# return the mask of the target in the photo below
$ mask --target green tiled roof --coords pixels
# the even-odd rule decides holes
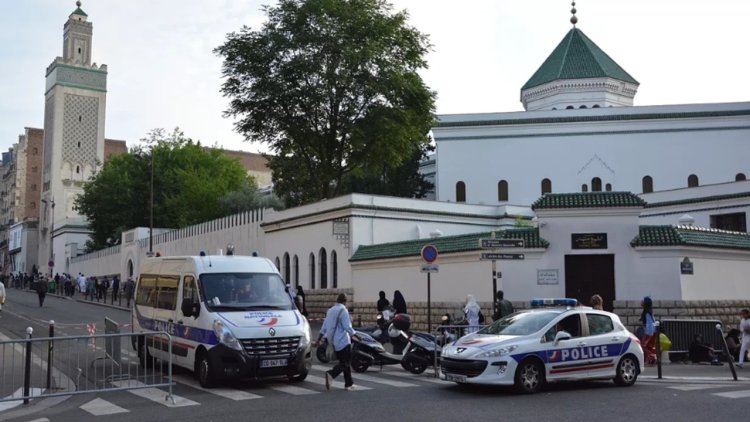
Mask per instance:
[[[649,225],[645,225],[639,227],[639,235],[631,241],[631,246],[695,246],[728,249],[750,250],[750,234],[739,232],[731,232],[722,230],[702,228],[687,226]]]
[[[710,202],[722,200],[729,200],[750,197],[750,192],[741,192],[739,193],[716,195],[703,197],[682,199],[680,200],[666,201],[646,204],[646,208],[656,208],[677,205],[682,205],[695,203]]]
[[[578,193],[553,193],[545,194],[531,205],[533,210],[540,209],[583,208],[605,208],[628,207],[644,207],[647,203],[632,192],[582,192]]]
[[[439,254],[480,250],[479,239],[490,238],[491,232],[484,232],[453,236],[447,236],[431,239],[422,239],[371,245],[360,245],[349,261],[359,261],[405,257],[419,257],[423,245],[432,244],[438,249]],[[524,239],[526,249],[546,248],[549,246],[549,242],[539,236],[539,230],[535,228],[520,228],[496,231],[496,238],[503,239]]]
[[[83,16],[89,16],[79,7],[71,14]]]
[[[523,91],[555,80],[566,79],[575,79],[608,77],[638,85],[638,82],[623,69],[580,30],[574,27],[567,34],[546,60],[522,88]]]

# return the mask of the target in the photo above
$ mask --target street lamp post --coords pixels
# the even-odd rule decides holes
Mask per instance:
[[[154,196],[154,150],[152,146],[151,151],[150,174],[150,207],[149,230],[149,255],[153,254],[153,218]]]

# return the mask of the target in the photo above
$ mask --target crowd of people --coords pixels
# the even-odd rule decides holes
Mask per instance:
[[[119,276],[86,277],[80,272],[76,278],[66,273],[57,273],[52,277],[43,273],[35,271],[31,273],[17,273],[9,275],[5,280],[0,281],[4,286],[27,290],[33,290],[37,293],[39,300],[39,307],[43,306],[47,293],[56,293],[68,297],[73,297],[77,294],[83,295],[84,299],[101,301],[121,304],[123,300],[129,308],[135,288],[135,280],[129,279],[123,284],[122,291]]]

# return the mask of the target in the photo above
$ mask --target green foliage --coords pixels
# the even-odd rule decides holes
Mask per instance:
[[[228,193],[221,197],[218,202],[219,206],[225,214],[234,214],[259,208],[272,208],[276,210],[283,209],[283,204],[279,198],[273,195],[260,193],[254,182],[250,181],[238,189]]]
[[[169,136],[161,129],[154,129],[142,140],[147,146],[134,148],[126,154],[112,157],[104,166],[84,187],[84,192],[76,198],[75,207],[86,217],[93,232],[87,246],[88,251],[119,244],[122,231],[137,227],[148,227],[150,218],[151,169],[153,165],[153,227],[179,228],[226,215],[226,210],[219,206],[220,200],[231,192],[245,189],[252,181],[238,160],[229,157],[219,149],[208,149],[186,137],[176,128]]]
[[[515,219],[515,227],[521,228],[532,227],[533,227],[533,223],[528,219],[520,215],[517,215]]]
[[[271,151],[269,166],[273,172],[274,190],[291,206],[345,194],[358,184],[353,181],[363,177],[370,180],[380,171],[393,171],[420,152],[429,142],[427,135],[434,121],[434,92],[428,89],[417,72],[427,66],[423,57],[430,47],[427,37],[407,24],[408,15],[403,11],[395,13],[385,0],[280,0],[275,7],[265,7],[268,21],[257,32],[245,26],[237,33],[230,33],[225,43],[214,51],[224,58],[223,73],[226,79],[221,92],[232,100],[226,114],[237,118],[236,130],[249,140],[267,144]],[[414,196],[417,192],[408,192],[403,196]],[[352,174],[349,182],[344,180]]]
[[[371,165],[367,162],[357,171],[352,172],[351,176],[344,179],[344,183],[348,185],[348,190],[352,192],[403,197],[411,197],[422,198],[433,188],[433,184],[425,179],[418,171],[421,162],[434,147],[427,144],[423,150],[417,150],[405,161],[396,167],[388,163],[382,163],[378,165]]]

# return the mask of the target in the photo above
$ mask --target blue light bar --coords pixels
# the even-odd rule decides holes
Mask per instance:
[[[573,298],[535,298],[530,301],[530,305],[532,308],[543,307],[573,307],[578,305],[577,299]]]

